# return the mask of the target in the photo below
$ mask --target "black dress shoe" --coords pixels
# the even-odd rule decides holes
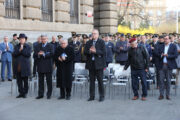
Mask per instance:
[[[72,97],[68,96],[67,95],[66,100],[70,100],[71,98]]]
[[[24,96],[20,94],[21,95],[19,95],[15,98],[23,98]]]
[[[2,79],[2,83],[3,82],[6,80]]]
[[[25,94],[24,93],[23,98],[27,98],[27,95]]]
[[[61,96],[57,98],[60,99],[58,100],[65,99],[65,97],[63,96]]]
[[[87,101],[93,101],[94,99],[94,97],[90,97]]]
[[[104,101],[104,97],[100,97],[99,102],[103,102]]]
[[[8,81],[13,81],[10,79],[8,79]]]
[[[163,94],[162,96],[161,94],[158,99],[161,100],[165,99],[164,98]]]
[[[166,96],[167,101],[168,100],[170,100],[172,99],[168,96]]]
[[[36,99],[42,99],[44,97],[42,96],[37,96]]]
[[[47,96],[47,99],[51,99],[51,96]]]

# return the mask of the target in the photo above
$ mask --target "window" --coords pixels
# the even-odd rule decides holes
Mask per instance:
[[[79,22],[79,0],[70,0],[70,23],[74,24],[78,24]]]
[[[5,3],[5,17],[7,18],[20,19],[20,0],[6,0]]]
[[[41,5],[42,3],[41,7],[42,5],[41,11],[42,9],[42,21],[52,22],[52,0],[42,0]]]

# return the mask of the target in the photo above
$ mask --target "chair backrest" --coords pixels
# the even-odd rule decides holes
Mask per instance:
[[[74,75],[78,75],[76,76],[80,75],[87,76],[89,75],[89,71],[86,69],[75,69],[74,71]]]
[[[118,70],[116,70],[114,74],[116,78],[121,77],[119,76],[124,77],[129,77],[130,75],[130,70],[126,70],[120,69]]]
[[[116,70],[121,68],[121,65],[117,63],[110,63],[108,66],[109,71],[111,69]]]
[[[85,63],[75,63],[75,69],[85,69]]]
[[[114,64],[115,63],[109,63],[108,66],[109,70],[111,68],[113,68]]]
[[[176,69],[173,69],[172,73],[175,74],[176,74]]]
[[[149,70],[152,74],[155,74],[155,68],[154,67],[150,67]]]

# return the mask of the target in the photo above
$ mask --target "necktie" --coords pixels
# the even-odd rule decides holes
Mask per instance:
[[[94,39],[93,44],[94,47],[96,43],[96,42]]]
[[[92,56],[92,60],[94,61],[95,60],[94,53]],[[96,42],[97,41],[93,40],[93,46],[95,46]]]

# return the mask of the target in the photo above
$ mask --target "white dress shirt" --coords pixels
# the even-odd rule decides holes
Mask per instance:
[[[165,45],[164,54],[168,54],[168,50],[169,50],[170,43],[167,45]],[[163,59],[163,63],[167,63],[167,57],[164,57]]]

